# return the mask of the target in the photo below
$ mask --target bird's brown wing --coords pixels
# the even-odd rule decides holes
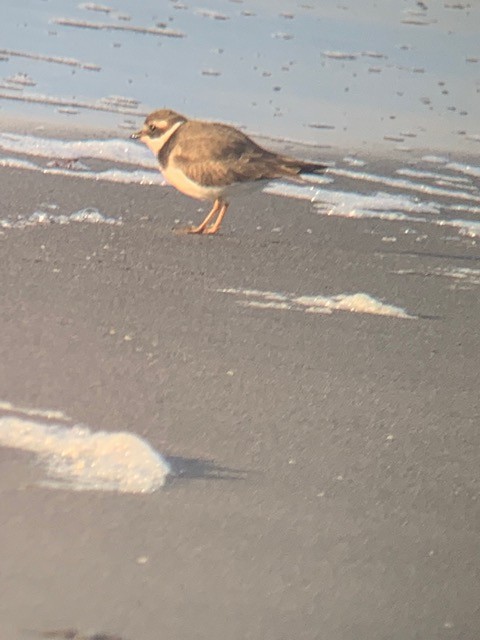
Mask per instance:
[[[187,121],[172,138],[172,148],[167,162],[180,169],[189,179],[207,186],[223,186],[235,183],[259,180],[267,180],[285,177],[295,178],[301,173],[321,173],[327,168],[323,165],[308,163],[271,152],[263,148],[242,132],[228,125],[207,123],[198,121]]]
[[[176,167],[180,168],[187,177],[197,183],[212,187],[228,185],[236,183],[274,178],[280,176],[273,174],[272,167],[267,164],[261,166],[257,161],[253,166],[251,162],[246,161],[232,160],[225,160],[186,161],[182,162],[182,158],[175,158],[173,162]]]
[[[274,178],[291,173],[286,167],[282,166],[281,157],[262,148],[242,132],[226,125],[216,125],[209,128],[195,128],[196,122],[190,121],[180,129],[175,140],[175,148],[170,152],[169,163],[178,168],[190,179],[208,186],[221,186],[241,182]]]

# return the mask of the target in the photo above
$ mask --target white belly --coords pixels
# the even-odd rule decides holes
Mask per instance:
[[[204,200],[209,200],[213,201],[222,196],[225,190],[225,187],[211,187],[203,186],[189,179],[180,169],[173,167],[166,167],[162,172],[166,180],[173,186],[181,192],[193,198]]]
[[[161,170],[167,182],[183,193],[195,199],[213,201],[220,197],[226,200],[230,198],[254,192],[261,191],[266,184],[268,184],[269,180],[250,181],[242,183],[234,183],[230,185],[220,186],[203,186],[191,180],[180,170],[174,167],[170,167]]]

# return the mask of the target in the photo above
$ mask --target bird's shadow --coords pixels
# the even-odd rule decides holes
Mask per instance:
[[[171,468],[171,473],[168,480],[175,483],[179,480],[203,479],[214,480],[241,480],[245,479],[246,473],[245,471],[218,465],[212,459],[190,458],[179,456],[168,456],[167,454],[166,458]]]

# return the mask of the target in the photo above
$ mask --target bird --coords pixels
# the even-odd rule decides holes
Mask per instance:
[[[241,190],[251,191],[261,187],[268,181],[276,179],[286,179],[303,182],[302,174],[321,174],[327,169],[326,165],[300,160],[264,149],[239,129],[225,123],[190,119],[170,109],[159,109],[147,116],[141,129],[129,136],[146,144],[156,157],[161,171],[167,182],[183,193],[193,198],[212,202],[213,206],[199,226],[190,226],[180,231],[184,233],[213,235],[218,232],[229,206],[230,197]]]

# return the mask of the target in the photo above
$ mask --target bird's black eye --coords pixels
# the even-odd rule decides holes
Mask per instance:
[[[153,124],[149,124],[149,132],[153,134],[157,132],[157,127]]]

